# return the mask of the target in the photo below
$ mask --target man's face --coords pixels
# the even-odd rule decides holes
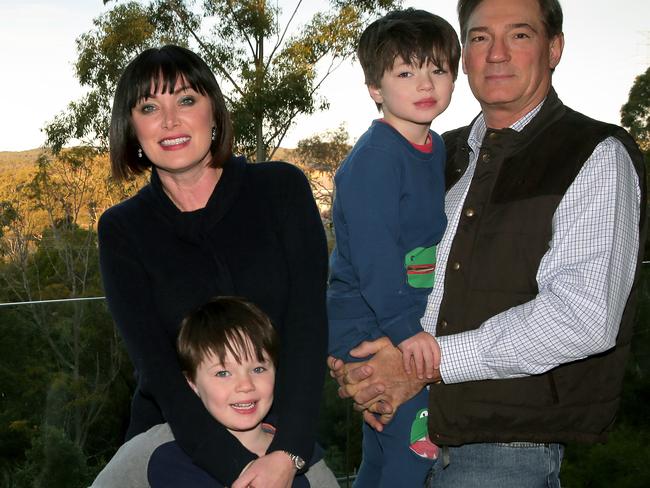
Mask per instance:
[[[483,0],[468,18],[468,32],[463,51],[463,71],[467,74],[471,89],[481,105],[489,125],[494,128],[507,127],[527,113],[542,101],[548,92],[551,82],[551,69],[559,63],[563,46],[563,36],[557,36],[552,39],[547,38],[540,8],[537,0]]]

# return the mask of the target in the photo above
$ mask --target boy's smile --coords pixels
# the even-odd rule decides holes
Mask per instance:
[[[442,69],[429,62],[425,63],[419,66],[419,62],[407,63],[399,56],[395,60],[392,69],[385,72],[382,78],[380,87],[368,86],[369,94],[375,102],[381,104],[385,120],[412,143],[421,144],[425,143],[432,120],[445,110],[449,105],[454,86],[453,77],[446,63]]]
[[[237,362],[230,351],[227,350],[223,365],[213,353],[207,356],[197,369],[194,381],[188,381],[213,417],[228,429],[236,437],[258,429],[261,433],[261,423],[272,405],[275,373],[274,367],[269,358],[262,362],[257,360],[251,346],[248,354],[238,353],[242,362]]]

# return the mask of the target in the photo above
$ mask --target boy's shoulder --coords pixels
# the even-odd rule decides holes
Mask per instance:
[[[364,132],[341,165],[341,169],[351,165],[373,164],[376,168],[379,161],[384,161],[392,166],[407,163],[413,159],[426,161],[434,158],[436,154],[421,152],[394,128],[381,120],[375,120],[369,128]],[[440,148],[444,148],[444,143],[441,137],[434,131],[430,131],[433,141],[434,153]]]
[[[407,142],[399,132],[386,123],[376,120],[372,124],[359,138],[343,163],[347,163],[358,160],[364,160],[370,157],[374,158],[379,154],[386,154],[393,157],[401,154],[404,150],[404,143]]]

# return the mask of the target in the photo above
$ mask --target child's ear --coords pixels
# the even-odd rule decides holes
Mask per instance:
[[[190,377],[185,371],[184,373],[183,373],[188,384],[193,391],[199,396],[198,388],[197,387]]]
[[[376,104],[383,104],[383,98],[381,90],[381,88],[373,85],[367,85],[367,88],[370,96]]]

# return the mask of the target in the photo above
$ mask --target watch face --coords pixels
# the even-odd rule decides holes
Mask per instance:
[[[302,458],[297,455],[291,453],[287,451],[284,451],[290,458],[297,470],[299,470],[303,469],[306,463],[305,462]]]
[[[305,462],[303,459],[296,455],[295,457],[294,455],[294,463],[297,469],[299,470],[303,469],[306,463]]]

